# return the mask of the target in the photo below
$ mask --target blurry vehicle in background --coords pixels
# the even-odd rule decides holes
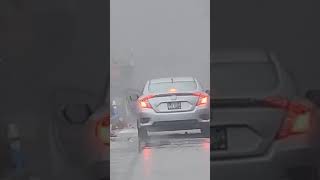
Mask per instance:
[[[209,95],[205,93],[200,84],[195,78],[189,77],[174,77],[170,78],[163,78],[150,80],[145,85],[142,96],[140,96],[137,102],[138,116],[137,124],[139,140],[146,141],[149,136],[148,131],[173,131],[180,130],[201,129],[201,132],[205,135],[209,135],[210,125],[209,127],[210,119],[210,108]]]
[[[309,142],[309,138],[315,107],[313,103],[306,98],[298,96],[294,82],[288,74],[279,63],[275,54],[263,50],[253,49],[216,49],[211,64],[211,82],[212,86],[211,115],[212,119],[211,124],[211,167],[215,173],[214,178],[227,180],[236,178],[241,179],[264,179],[268,180],[273,179],[291,179],[294,177],[298,179],[316,179],[317,176]]]

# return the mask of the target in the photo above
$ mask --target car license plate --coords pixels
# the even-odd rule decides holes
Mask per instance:
[[[181,102],[171,102],[167,103],[168,110],[182,109],[181,108]]]
[[[227,132],[226,128],[218,127],[216,128],[211,128],[211,149],[215,151],[222,150],[227,150],[228,147],[226,146],[228,145],[227,140]]]

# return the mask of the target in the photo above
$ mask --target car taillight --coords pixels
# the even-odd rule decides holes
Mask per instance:
[[[147,95],[149,96],[145,96],[140,98],[139,99],[138,101],[141,108],[151,108],[152,110],[152,107],[150,103],[149,104],[149,99],[153,98],[155,96],[151,95]]]
[[[272,97],[274,98],[268,98],[267,101],[269,105],[273,105],[274,107],[284,109],[287,113],[287,114],[277,135],[276,139],[283,139],[292,135],[308,133],[310,130],[313,117],[313,108],[306,104],[301,102],[295,101],[290,101],[286,99],[280,98],[276,98]]]
[[[208,104],[209,99],[209,95],[205,93],[199,92],[195,93],[193,93],[193,95],[199,97],[198,101],[197,102],[196,106],[204,106]]]

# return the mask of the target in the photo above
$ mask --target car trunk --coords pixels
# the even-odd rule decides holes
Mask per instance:
[[[213,89],[211,104],[211,158],[214,160],[258,156],[264,154],[272,144],[286,116],[286,112],[282,110],[271,106],[264,101],[264,97],[286,95],[280,84],[280,77],[275,65],[270,62],[264,62],[262,63],[218,63],[213,65],[211,74],[211,78]]]
[[[286,115],[285,111],[267,105],[261,100],[254,101],[249,99],[237,99],[221,100],[221,99],[211,103],[211,115],[212,119],[211,124],[211,137],[213,142],[215,141],[216,131],[223,128],[226,131],[227,147],[221,150],[213,149],[212,159],[238,158],[261,155],[268,150],[281,126],[282,122]]]
[[[192,93],[169,93],[165,94],[159,94],[154,96],[153,98],[149,99],[149,101],[154,110],[159,113],[164,113],[190,111],[194,110],[196,104],[198,100],[198,97],[193,95]]]

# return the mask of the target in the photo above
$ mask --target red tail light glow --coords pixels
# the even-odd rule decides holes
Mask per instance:
[[[288,137],[292,135],[308,133],[310,130],[313,117],[313,108],[301,102],[294,101],[290,101],[286,99],[281,98],[277,98],[271,97],[273,98],[267,98],[266,101],[269,105],[273,105],[274,107],[284,109],[287,113],[287,115],[278,133],[276,138],[279,139],[283,139]]]
[[[152,107],[150,103],[149,104],[149,99],[153,98],[155,96],[151,95],[147,95],[149,96],[145,96],[140,98],[139,99],[138,101],[141,108],[151,108],[152,110]]]
[[[209,96],[208,94],[200,92],[196,92],[198,93],[194,93],[193,95],[199,97],[197,104],[197,106],[204,106],[208,104]]]
[[[95,133],[96,136],[103,144],[108,145],[109,145],[109,133],[110,118],[111,117],[107,114],[102,117],[102,118],[97,120],[96,124]]]

